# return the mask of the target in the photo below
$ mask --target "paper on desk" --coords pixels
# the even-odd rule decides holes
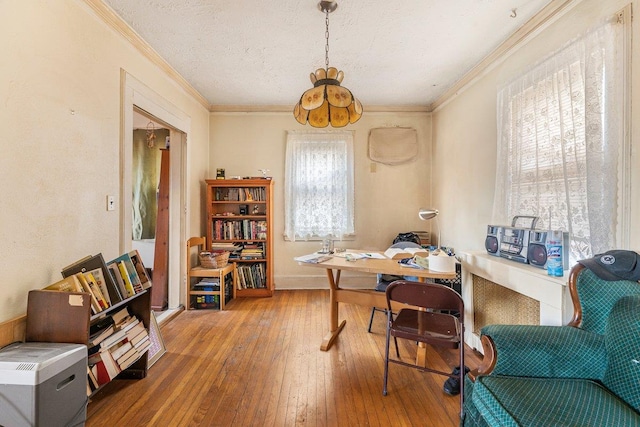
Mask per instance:
[[[331,259],[331,256],[323,255],[324,254],[312,253],[314,254],[305,255],[297,257],[294,258],[295,261],[309,263],[315,263],[313,264],[321,263],[330,259]]]
[[[352,250],[348,249],[343,252],[338,252],[334,253],[334,256],[344,258],[348,258],[356,260],[359,259],[363,259],[367,258],[372,259],[386,259],[384,255],[374,252],[369,253]]]

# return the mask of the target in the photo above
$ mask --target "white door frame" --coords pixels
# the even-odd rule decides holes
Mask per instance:
[[[170,201],[169,246],[168,309],[177,309],[180,305],[180,301],[182,277],[186,276],[185,263],[180,261],[186,258],[185,248],[182,242],[186,242],[186,236],[189,231],[187,221],[188,193],[186,189],[188,174],[188,148],[186,142],[191,126],[191,118],[124,70],[121,70],[121,118],[120,151],[120,253],[129,252],[132,246],[132,163],[133,141],[133,119],[134,105],[171,126],[170,135],[172,148],[170,152]]]

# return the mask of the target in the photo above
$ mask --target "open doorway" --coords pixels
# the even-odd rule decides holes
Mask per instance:
[[[187,136],[190,131],[190,119],[181,111],[122,69],[122,126],[121,141],[120,248],[122,252],[128,251],[139,245],[153,247],[153,262],[145,260],[145,266],[149,268],[157,263],[158,254],[156,243],[144,245],[145,233],[139,235],[140,239],[134,245],[134,219],[134,160],[134,127],[143,128],[143,143],[146,143],[147,127],[151,121],[156,131],[154,146],[162,148],[166,142],[166,135],[158,129],[167,129],[170,143],[170,150],[165,150],[167,159],[170,164],[166,174],[167,191],[166,212],[168,218],[165,245],[166,256],[167,310],[157,318],[161,322],[165,314],[169,316],[181,307],[181,279],[186,274],[184,263],[180,261],[186,257],[184,245],[187,228],[186,222],[188,201],[186,192],[187,172]],[[161,212],[157,211],[156,225]],[[151,272],[156,278],[159,272]]]
[[[159,212],[159,206],[166,210],[170,194],[164,194],[170,187],[161,181],[163,177],[165,181],[170,174],[169,152],[170,148],[170,127],[134,105],[132,152],[132,248],[138,250],[153,282],[154,290],[151,304],[154,311],[165,311],[168,307],[168,253],[163,253],[156,257],[156,251],[166,251],[168,240],[168,228],[169,216],[163,211]]]

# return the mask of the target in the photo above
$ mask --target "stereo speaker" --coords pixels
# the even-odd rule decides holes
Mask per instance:
[[[488,254],[495,256],[500,256],[500,242],[502,234],[502,227],[494,225],[488,225],[487,230],[487,235],[485,241],[485,248]]]
[[[545,230],[531,230],[529,240],[527,255],[528,263],[533,266],[541,268],[546,268],[547,260],[547,241],[549,233]],[[568,257],[569,251],[569,232],[562,232],[562,247],[563,269],[566,270],[569,268],[569,261]]]

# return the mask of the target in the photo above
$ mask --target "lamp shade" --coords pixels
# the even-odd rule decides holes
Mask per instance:
[[[421,208],[418,213],[420,219],[423,220],[427,220],[431,219],[435,217],[440,213],[437,209]]]

